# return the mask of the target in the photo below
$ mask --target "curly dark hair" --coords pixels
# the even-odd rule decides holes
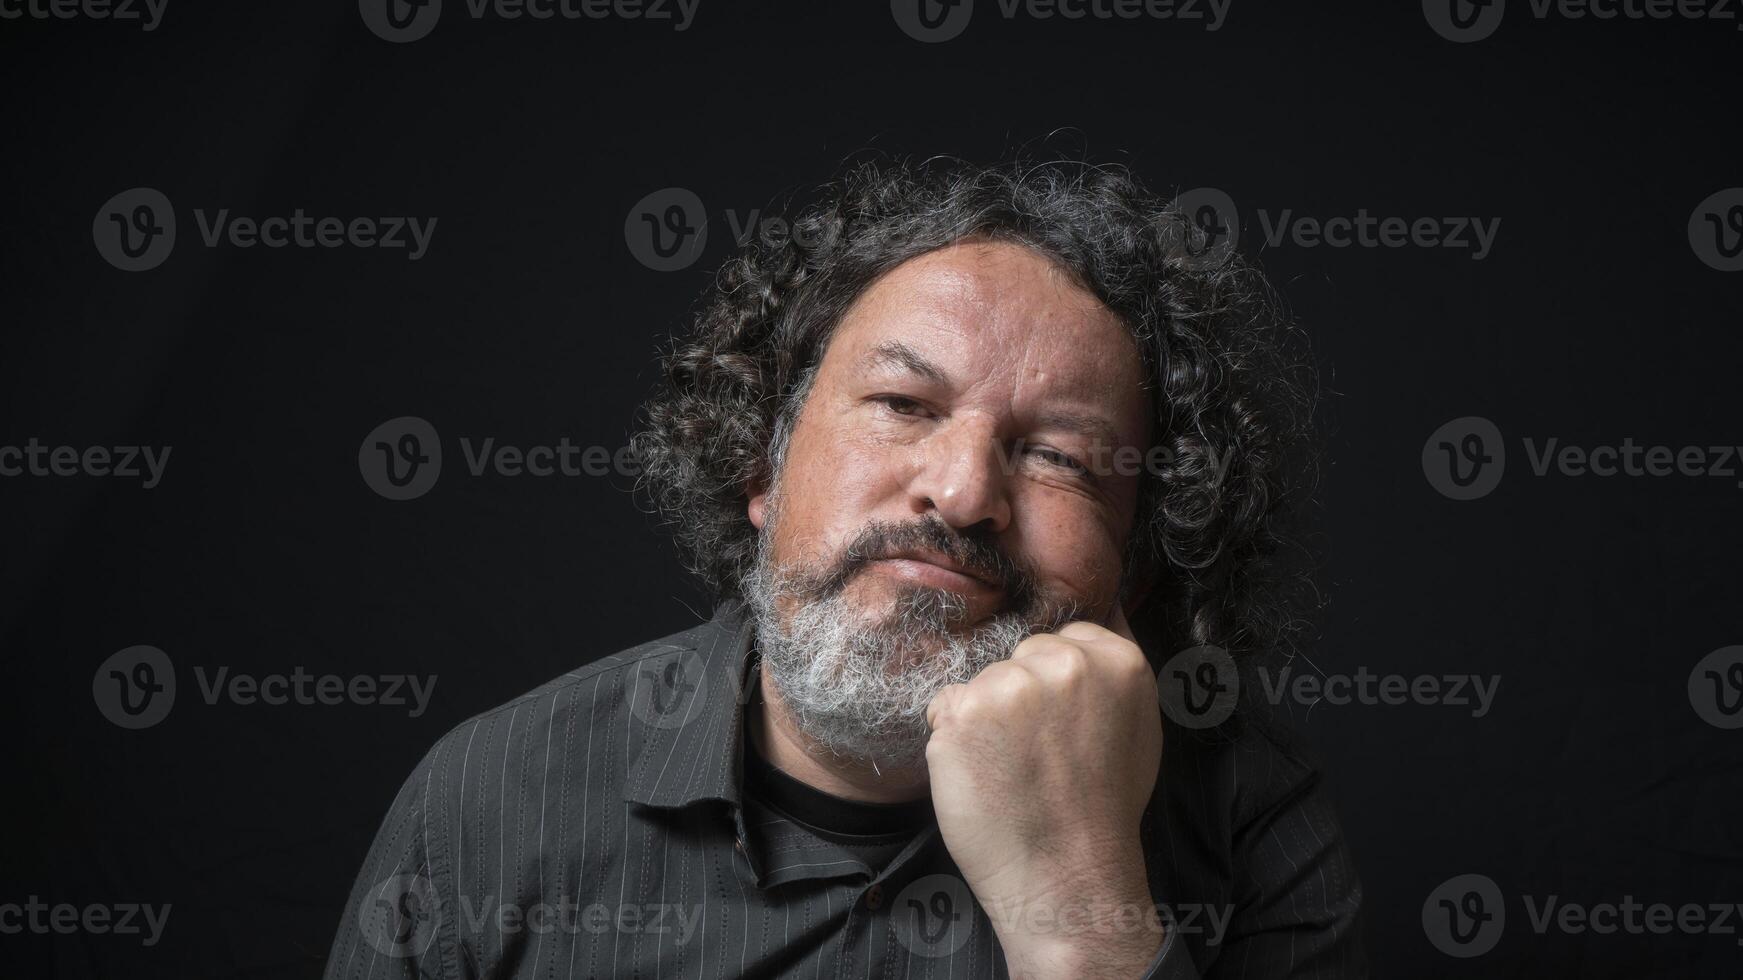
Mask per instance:
[[[1181,210],[1146,190],[1127,167],[1070,161],[1011,161],[988,166],[936,157],[922,162],[862,161],[818,189],[808,205],[791,208],[788,235],[750,240],[721,268],[688,333],[665,355],[663,385],[643,407],[632,444],[643,468],[643,488],[671,522],[688,565],[719,595],[737,595],[755,556],[758,534],[746,515],[747,488],[772,479],[770,443],[783,441],[835,327],[856,298],[882,275],[909,259],[968,238],[1021,244],[1051,259],[1125,321],[1139,345],[1151,404],[1153,437],[1166,466],[1143,473],[1123,581],[1150,579],[1159,586],[1133,621],[1134,628],[1163,632],[1166,645],[1215,644],[1236,653],[1276,649],[1296,631],[1298,588],[1311,578],[1284,557],[1299,540],[1292,529],[1318,465],[1311,415],[1318,381],[1306,344],[1261,273],[1236,253],[1207,261],[1202,234]]]

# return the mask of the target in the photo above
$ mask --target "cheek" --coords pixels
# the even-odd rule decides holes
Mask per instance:
[[[1103,603],[1115,593],[1122,568],[1123,539],[1120,530],[1112,527],[1100,509],[1077,499],[1066,501],[1024,501],[1029,507],[1019,518],[1023,533],[1019,551],[1033,566],[1042,587],[1097,604]]]
[[[797,547],[808,553],[820,550],[831,553],[873,519],[900,520],[905,516],[891,502],[900,500],[901,478],[906,457],[894,447],[871,445],[846,435],[825,431],[827,427],[817,426],[794,435],[781,488],[782,498],[776,531],[777,545],[784,554],[794,554]]]

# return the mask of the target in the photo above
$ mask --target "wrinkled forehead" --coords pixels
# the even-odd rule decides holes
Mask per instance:
[[[910,374],[961,391],[977,391],[1011,400],[1016,407],[1033,400],[1091,402],[1112,416],[1143,415],[1142,368],[1137,346],[1124,322],[1058,264],[1026,247],[1004,242],[969,242],[934,251],[903,263],[871,285],[849,309],[830,344],[826,368],[857,376]],[[1123,430],[1133,424],[1130,418],[1108,419]]]

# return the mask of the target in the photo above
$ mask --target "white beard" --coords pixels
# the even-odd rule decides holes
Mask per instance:
[[[744,582],[745,598],[754,619],[762,669],[772,680],[791,719],[803,737],[838,756],[877,767],[912,768],[922,763],[929,732],[925,715],[930,702],[946,685],[967,682],[992,663],[1008,658],[1021,640],[1045,626],[1028,623],[1016,611],[997,614],[966,633],[951,630],[964,616],[964,602],[959,595],[930,588],[915,588],[900,594],[890,615],[872,620],[856,609],[841,590],[824,599],[808,599],[768,561],[769,536],[765,533],[753,573]],[[780,610],[784,603],[793,609],[784,622]]]

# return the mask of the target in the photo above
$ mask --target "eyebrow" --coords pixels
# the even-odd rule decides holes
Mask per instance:
[[[1056,429],[1099,440],[1108,445],[1115,445],[1118,441],[1117,434],[1112,424],[1099,415],[1078,413],[1066,411],[1046,411],[1037,420],[1041,429]]]
[[[899,341],[887,341],[870,349],[861,360],[867,365],[888,365],[900,368],[941,386],[949,385],[949,376],[942,368],[908,345]],[[1102,440],[1111,445],[1117,443],[1117,433],[1114,426],[1106,419],[1099,415],[1060,410],[1043,412],[1036,421],[1041,429],[1055,429],[1083,436]]]
[[[872,348],[861,361],[868,365],[890,365],[898,367],[940,386],[949,385],[949,376],[943,369],[909,346],[899,341],[887,341]]]

